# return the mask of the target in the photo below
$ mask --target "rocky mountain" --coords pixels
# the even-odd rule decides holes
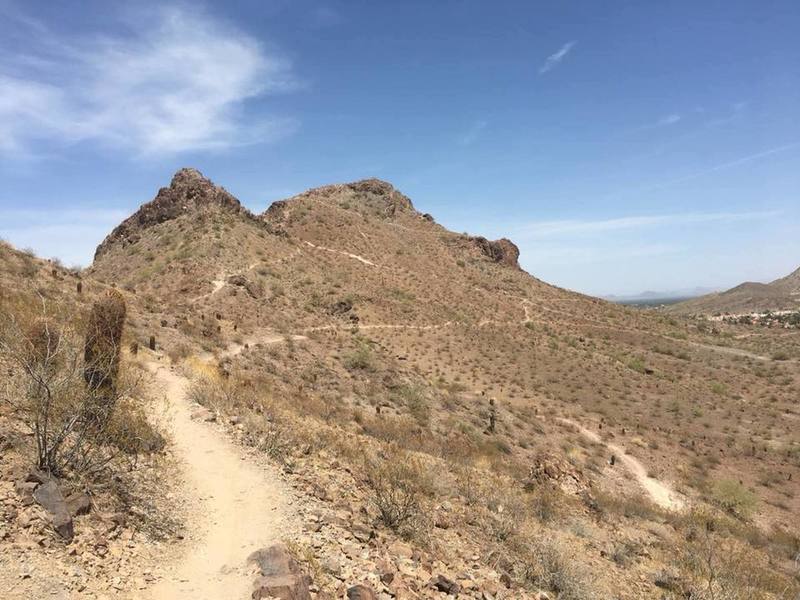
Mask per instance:
[[[724,565],[723,585],[772,599],[792,584],[793,525],[800,510],[800,456],[796,434],[799,346],[791,331],[754,330],[736,339],[725,323],[711,329],[694,320],[629,308],[551,286],[519,268],[517,247],[507,239],[494,240],[448,231],[391,184],[375,179],[320,187],[276,203],[258,215],[195,170],[184,169],[99,245],[92,267],[76,275],[0,244],[0,309],[9,289],[31,305],[40,294],[70,298],[79,307],[113,286],[126,299],[128,316],[125,363],[153,376],[154,396],[184,392],[170,407],[186,409],[169,451],[196,470],[180,477],[162,476],[164,498],[184,498],[187,492],[173,487],[223,470],[225,483],[211,482],[190,502],[213,507],[212,542],[228,527],[247,538],[249,522],[283,530],[292,556],[273,548],[254,555],[262,570],[253,598],[271,595],[274,582],[259,557],[276,554],[286,564],[296,598],[631,598],[691,597],[708,578],[693,558],[701,553]],[[263,459],[282,473],[256,495],[251,493],[259,476],[243,466]],[[234,441],[246,461],[210,443],[211,430]],[[268,506],[256,520],[231,517],[238,509]],[[99,561],[89,541],[75,560]],[[247,500],[232,507],[218,504],[241,490]],[[24,538],[26,521],[13,520],[13,540]]]
[[[194,169],[187,168],[179,170],[174,176],[169,187],[161,188],[154,199],[140,207],[136,213],[118,225],[96,250],[95,259],[101,257],[111,245],[120,245],[126,247],[139,241],[141,232],[153,226],[178,218],[182,215],[189,215],[211,210],[222,210],[248,218],[255,219],[239,202],[223,188],[216,186]]]
[[[788,275],[769,283],[745,282],[725,291],[706,295],[670,306],[668,310],[675,313],[686,314],[704,314],[708,315],[723,314],[742,314],[763,312],[768,310],[773,311],[800,309],[800,268]]]

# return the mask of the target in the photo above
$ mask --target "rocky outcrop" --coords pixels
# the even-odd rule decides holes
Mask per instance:
[[[264,289],[262,284],[258,282],[253,282],[243,275],[239,274],[228,277],[227,283],[236,286],[244,288],[247,293],[254,299],[259,299],[263,297],[264,293]]]
[[[250,555],[248,562],[257,565],[260,575],[256,581],[252,595],[253,600],[265,598],[270,598],[282,600],[311,600],[310,590],[311,578],[303,572],[300,566],[283,545],[277,544],[257,551]]]
[[[95,259],[99,258],[111,247],[117,244],[125,246],[138,241],[142,230],[167,221],[175,219],[182,215],[196,211],[214,207],[240,214],[249,218],[255,218],[240,203],[237,199],[221,187],[214,184],[195,169],[185,167],[176,173],[168,187],[161,188],[153,200],[141,206],[138,211],[115,228],[98,247],[95,254]]]
[[[389,219],[400,214],[417,215],[421,220],[423,216],[416,212],[410,199],[387,182],[375,178],[371,178],[350,183],[329,185],[312,189],[288,199],[274,202],[261,216],[263,220],[278,230],[291,219],[294,206],[306,200],[319,200],[343,208],[350,209],[382,218]]]
[[[567,494],[576,495],[588,491],[590,487],[590,483],[584,476],[580,469],[565,459],[554,454],[543,452],[536,456],[530,468],[526,483],[526,487],[534,488],[543,485],[555,485]]]
[[[470,238],[474,244],[480,251],[483,254],[496,263],[516,268],[520,268],[518,263],[519,253],[519,249],[513,242],[506,238],[502,238],[495,241],[491,241],[483,237],[478,236]]]

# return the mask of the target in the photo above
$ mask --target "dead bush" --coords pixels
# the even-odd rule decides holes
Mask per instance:
[[[424,514],[425,495],[432,489],[429,473],[420,459],[397,449],[385,458],[374,458],[366,460],[364,464],[365,481],[369,489],[371,502],[377,510],[380,521],[386,526],[409,538],[417,538],[426,530]]]
[[[537,540],[528,541],[518,554],[521,558],[517,564],[518,574],[522,580],[527,585],[546,589],[557,593],[559,600],[594,600],[601,597],[600,593],[589,574],[565,552],[559,543],[551,540]]]
[[[0,326],[0,352],[3,362],[11,365],[0,399],[11,406],[16,416],[31,429],[36,447],[36,466],[46,472],[61,475],[69,471],[84,475],[96,474],[116,458],[133,455],[141,450],[160,446],[158,435],[152,430],[141,412],[133,409],[139,378],[133,373],[120,374],[119,352],[124,316],[124,303],[118,295],[110,294],[96,303],[87,322],[70,306],[49,301],[40,296],[35,304],[22,297],[4,301]]]
[[[676,566],[680,573],[678,592],[680,596],[700,600],[740,600],[758,598],[794,598],[800,591],[799,582],[779,573],[766,562],[766,557],[747,544],[720,530],[716,519],[706,512],[695,512],[687,517],[687,524],[684,534],[685,540],[676,554]]]

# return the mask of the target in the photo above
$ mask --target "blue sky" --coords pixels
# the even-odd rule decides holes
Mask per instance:
[[[390,181],[448,228],[493,237],[508,236],[521,247],[523,267],[548,282],[593,294],[730,286],[744,280],[771,280],[800,267],[800,41],[800,6],[795,2],[482,2],[472,1],[336,2],[239,0],[220,4],[0,1],[0,237],[70,263],[88,264],[96,245],[116,223],[154,195],[180,166],[195,166],[258,212],[276,200],[318,185],[375,176]]]

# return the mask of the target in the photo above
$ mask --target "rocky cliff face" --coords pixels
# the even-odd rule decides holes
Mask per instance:
[[[184,214],[211,208],[219,208],[253,218],[240,202],[223,188],[214,184],[195,169],[185,167],[176,173],[168,187],[161,188],[154,199],[140,207],[138,211],[115,228],[97,248],[95,259],[103,255],[111,245],[120,244],[125,246],[138,241],[141,231],[150,227],[179,217]]]
[[[482,253],[496,263],[520,269],[518,261],[519,255],[519,249],[513,242],[506,238],[502,238],[495,241],[491,241],[483,237],[472,237],[472,241]]]

